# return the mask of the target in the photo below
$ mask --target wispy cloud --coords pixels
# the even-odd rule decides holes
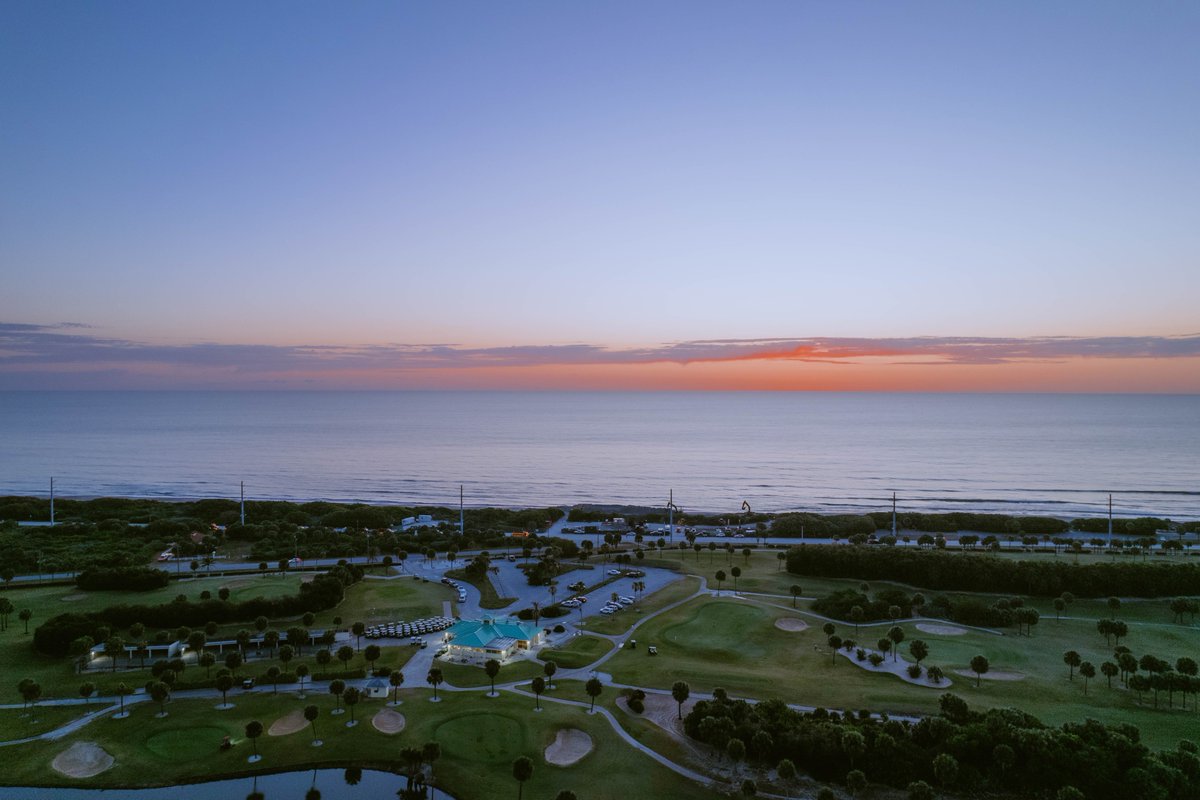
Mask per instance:
[[[0,323],[0,378],[12,388],[22,376],[59,373],[104,375],[109,383],[122,374],[253,376],[262,380],[283,376],[386,372],[611,365],[679,364],[760,361],[785,361],[853,364],[866,360],[894,364],[990,365],[1084,359],[1167,359],[1200,357],[1200,334],[1174,336],[1062,337],[991,338],[975,337],[846,338],[822,337],[693,340],[630,348],[615,348],[599,344],[529,345],[474,347],[449,343],[391,343],[354,346],[223,344],[216,343],[158,344],[98,335],[82,323],[32,324]]]

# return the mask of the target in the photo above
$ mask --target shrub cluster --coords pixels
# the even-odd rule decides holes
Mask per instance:
[[[1200,583],[1200,564],[1180,563],[1173,564],[1151,563],[1074,564],[1063,561],[1017,561],[980,554],[971,555],[944,551],[890,548],[884,549],[854,546],[810,545],[790,550],[787,557],[788,572],[801,575],[897,581],[929,589],[957,590],[1055,597],[1066,591],[1081,597],[1154,597],[1193,594]]]
[[[76,578],[76,584],[81,589],[89,591],[109,590],[146,591],[162,588],[169,584],[170,574],[162,570],[141,566],[125,567],[95,568],[84,570]]]

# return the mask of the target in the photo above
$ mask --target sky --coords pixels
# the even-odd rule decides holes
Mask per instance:
[[[606,389],[734,389],[902,391],[1200,392],[1200,23],[1200,5],[1183,3],[719,2],[60,3],[11,1],[0,5],[0,389]]]

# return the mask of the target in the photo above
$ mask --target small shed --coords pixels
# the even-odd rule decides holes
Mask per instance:
[[[390,687],[388,682],[379,678],[372,678],[365,684],[364,691],[368,698],[385,699],[387,698]]]

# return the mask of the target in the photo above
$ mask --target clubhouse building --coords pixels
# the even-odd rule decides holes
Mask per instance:
[[[446,634],[449,656],[474,660],[492,658],[504,660],[519,652],[528,650],[542,643],[542,631],[538,625],[512,618],[498,619],[487,618],[480,620],[461,620],[449,628]]]

